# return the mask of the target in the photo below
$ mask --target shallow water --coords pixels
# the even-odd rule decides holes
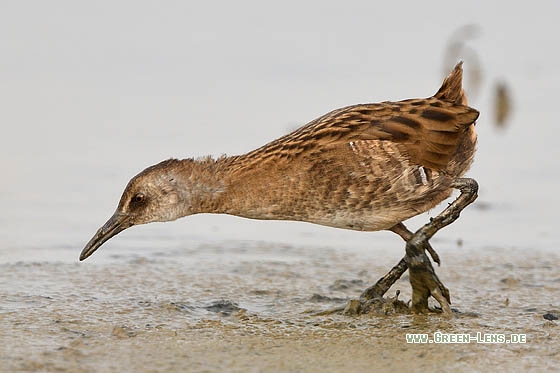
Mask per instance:
[[[532,11],[532,5],[511,5],[505,18],[500,7],[474,3],[458,12],[437,1],[403,14],[399,6],[360,3],[357,8],[320,5],[320,18],[311,4],[262,9],[248,3],[217,13],[210,9],[181,6],[152,9],[146,4],[131,8],[117,1],[111,14],[94,4],[87,9],[72,3],[58,10],[41,3],[33,14],[17,2],[0,14],[0,87],[2,135],[0,139],[0,207],[0,370],[81,371],[225,370],[242,371],[325,371],[392,368],[441,370],[496,367],[542,370],[558,366],[559,320],[551,320],[560,310],[560,239],[555,225],[560,179],[557,162],[556,88],[560,82],[557,50],[545,46],[560,44],[555,8],[538,14],[539,22],[522,28]],[[443,259],[437,272],[450,290],[456,317],[398,315],[373,317],[313,316],[315,312],[345,304],[387,271],[405,254],[403,242],[391,232],[358,233],[293,222],[262,222],[226,216],[200,215],[170,223],[135,227],[112,239],[85,262],[77,262],[84,244],[112,212],[128,179],[145,167],[166,158],[246,152],[334,108],[353,103],[427,96],[438,88],[446,40],[456,27],[473,22],[479,24],[484,34],[469,44],[480,58],[484,80],[472,104],[481,111],[477,160],[469,174],[481,184],[479,198],[453,225],[438,233],[432,243]],[[406,344],[405,333],[431,333],[437,330],[453,333],[527,333],[527,344]],[[492,124],[492,85],[503,78],[512,89],[514,112],[506,128],[499,130]],[[410,286],[404,277],[387,294],[400,290],[402,300],[410,300]],[[410,228],[418,227],[437,213],[438,209],[411,220]],[[464,56],[467,76],[475,62]],[[380,14],[399,14],[398,28],[395,19]]]

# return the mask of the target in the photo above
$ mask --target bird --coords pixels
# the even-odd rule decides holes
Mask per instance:
[[[125,188],[115,212],[85,246],[80,255],[80,262],[89,257],[106,241],[129,227],[154,222],[165,222],[200,213],[228,214],[252,219],[301,221],[338,228],[360,231],[391,230],[408,241],[413,234],[404,226],[404,221],[433,208],[449,197],[457,186],[456,182],[467,172],[473,162],[477,139],[475,124],[480,112],[468,105],[462,86],[462,63],[460,61],[444,80],[439,90],[432,97],[352,105],[334,110],[267,144],[242,155],[180,159],[168,159],[147,168],[132,178]],[[440,262],[435,251],[428,246],[434,260]]]

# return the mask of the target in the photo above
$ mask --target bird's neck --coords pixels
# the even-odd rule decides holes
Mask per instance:
[[[223,208],[223,195],[227,189],[228,169],[226,161],[229,157],[223,157],[216,159],[209,157],[198,159],[189,159],[181,160],[181,175],[179,179],[185,194],[183,197],[188,203],[188,209],[183,215],[188,215],[200,213],[220,213]]]
[[[271,218],[268,216],[258,216],[253,213],[256,207],[266,210],[267,202],[263,200],[261,188],[271,187],[274,182],[266,171],[267,167],[262,165],[255,167],[246,156],[236,156],[228,157],[224,156],[216,159],[208,157],[202,159],[182,161],[186,170],[185,190],[190,194],[186,197],[190,200],[190,210],[186,215],[201,213],[223,213],[241,216],[249,216],[255,218]]]

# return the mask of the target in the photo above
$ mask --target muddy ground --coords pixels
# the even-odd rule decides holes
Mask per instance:
[[[554,368],[560,363],[559,297],[560,291],[560,255],[549,252],[531,252],[500,249],[469,251],[459,247],[441,252],[445,264],[436,269],[451,292],[455,316],[448,320],[439,315],[315,316],[316,312],[345,304],[398,260],[399,256],[389,252],[338,251],[319,247],[281,246],[259,242],[233,242],[227,244],[136,255],[110,254],[105,262],[77,263],[47,261],[3,263],[1,270],[3,280],[0,286],[0,366],[2,371],[217,371],[369,371],[376,369],[446,370],[497,367],[508,370],[528,369],[543,370]],[[406,333],[428,333],[430,337],[437,331],[448,333],[475,333],[526,334],[526,344],[489,344],[473,342],[464,344],[406,344]],[[400,299],[410,300],[410,288],[405,275],[388,293],[401,292]]]

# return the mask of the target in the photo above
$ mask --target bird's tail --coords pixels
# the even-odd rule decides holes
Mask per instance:
[[[467,105],[467,100],[466,96],[462,87],[462,77],[463,73],[462,64],[461,60],[454,68],[448,76],[444,80],[441,87],[434,96],[439,99],[452,102],[456,104]]]

